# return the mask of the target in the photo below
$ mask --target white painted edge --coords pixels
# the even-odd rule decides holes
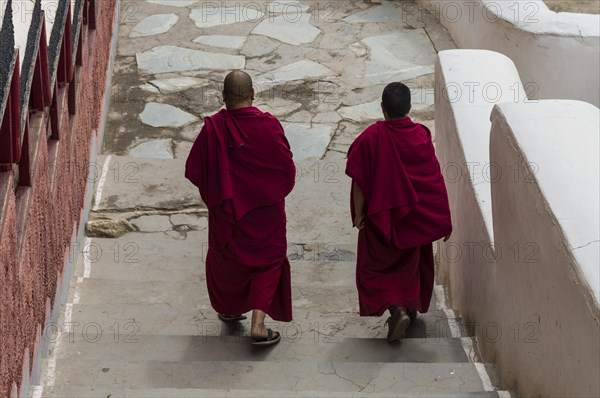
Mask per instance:
[[[445,291],[443,285],[434,285],[434,296],[437,301],[439,309],[443,311],[447,318],[452,337],[455,338],[459,338],[464,351],[469,361],[474,364],[480,378],[485,391],[490,392],[497,392],[500,398],[510,398],[511,394],[507,391],[503,391],[495,389],[492,383],[484,363],[478,362],[475,361],[474,351],[475,341],[472,337],[464,336],[455,312],[454,310],[448,308]]]
[[[84,267],[83,278],[90,278],[91,276],[91,265],[90,254],[91,240],[93,240],[89,237],[86,237],[86,238],[83,251],[83,261]]]
[[[495,391],[495,390],[492,384],[487,371],[484,364],[479,362],[474,363],[474,364],[480,377],[484,387],[485,392],[486,391]]]
[[[112,155],[108,155],[105,159],[102,170],[101,174],[94,199],[94,205],[92,209],[94,211],[98,211],[99,207],[102,197],[102,193],[107,176],[110,164],[111,158],[112,160]]]
[[[37,386],[32,386],[31,391],[31,398],[42,398],[43,394],[43,386],[41,385],[35,385]]]

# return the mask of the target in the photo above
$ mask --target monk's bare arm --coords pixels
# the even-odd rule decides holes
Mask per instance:
[[[365,199],[363,194],[357,183],[353,180],[353,199],[355,210],[355,218],[354,222],[355,226],[359,229],[364,229],[364,222],[365,216],[364,212],[365,204]]]

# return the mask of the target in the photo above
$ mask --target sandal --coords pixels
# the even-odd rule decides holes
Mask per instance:
[[[411,321],[417,318],[417,310],[412,309],[408,309],[408,315],[411,320]]]
[[[274,345],[280,342],[281,338],[281,336],[279,332],[275,332],[271,329],[267,329],[267,336],[265,337],[252,337],[252,345],[259,346],[267,346]]]
[[[392,317],[387,318],[386,324],[389,324],[389,329],[387,338],[388,342],[393,342],[399,340],[403,338],[406,330],[410,323],[410,318],[406,311],[402,308],[397,308]]]
[[[218,318],[224,322],[236,322],[246,320],[247,318],[246,316],[242,314],[238,315],[228,315],[218,313]]]

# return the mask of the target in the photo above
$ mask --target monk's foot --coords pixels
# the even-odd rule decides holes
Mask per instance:
[[[407,312],[411,320],[411,321],[417,318],[417,310],[412,309],[408,309]]]
[[[246,316],[242,314],[236,315],[220,314],[220,312],[218,315],[219,319],[225,322],[236,322],[244,320],[248,319],[247,318]]]
[[[403,338],[411,320],[407,312],[406,308],[399,306],[395,309],[393,314],[386,322],[389,328],[387,338],[388,342],[392,342],[397,341]]]
[[[268,335],[259,337],[253,336],[252,339],[252,345],[259,346],[267,346],[274,345],[280,342],[281,338],[281,336],[279,332],[275,332],[271,329],[267,329],[267,334]]]
[[[252,345],[259,346],[268,346],[276,344],[280,342],[281,338],[280,333],[267,328],[263,325],[261,326],[253,327],[251,333],[252,341]]]

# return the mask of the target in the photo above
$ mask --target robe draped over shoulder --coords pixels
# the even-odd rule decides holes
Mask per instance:
[[[293,189],[295,181],[295,167],[289,145],[281,125],[275,117],[254,107],[235,110],[224,110],[204,119],[204,125],[192,148],[186,164],[185,176],[198,188],[201,196],[209,211],[209,249],[206,261],[208,290],[214,308],[221,313],[230,314],[244,313],[252,309],[260,309],[268,313],[273,319],[287,321],[291,320],[291,288],[289,263],[286,256],[286,231],[285,198]]]
[[[373,225],[387,243],[398,249],[414,247],[435,241],[451,233],[452,227],[449,206],[445,184],[432,142],[431,134],[427,127],[413,122],[409,118],[378,122],[366,129],[349,148],[346,172],[357,184],[363,193],[368,207],[367,215]],[[354,207],[352,202],[351,211],[354,220]]]
[[[356,280],[359,296],[360,312],[361,316],[381,316],[391,305],[400,305],[427,313],[432,295],[434,279],[434,264],[432,242],[450,234],[452,227],[446,188],[433,145],[430,131],[426,127],[406,119],[378,122],[366,129],[349,148],[346,172],[359,187],[365,198],[365,228],[359,232],[357,252],[357,267]],[[353,221],[356,217],[352,193],[351,198],[351,210]]]

